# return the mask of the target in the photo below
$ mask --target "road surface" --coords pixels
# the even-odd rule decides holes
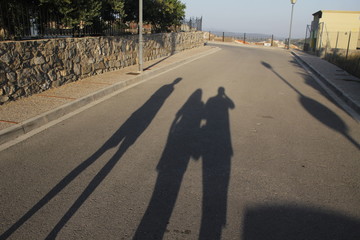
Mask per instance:
[[[225,46],[221,46],[221,51],[199,59],[125,91],[5,150],[0,153],[0,239],[233,239],[252,240],[325,239],[360,239],[360,125],[334,103],[297,63],[290,53],[280,49]]]

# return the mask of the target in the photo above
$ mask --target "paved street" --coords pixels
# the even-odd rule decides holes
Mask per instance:
[[[182,66],[127,90],[29,138],[1,152],[0,159],[0,239],[204,239],[280,240],[303,239],[360,239],[360,125],[329,98],[307,73],[297,63],[293,55],[283,49],[224,46],[219,46],[222,50]]]

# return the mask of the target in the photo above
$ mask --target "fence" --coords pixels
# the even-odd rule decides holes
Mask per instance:
[[[269,34],[247,33],[224,32],[219,32],[213,31],[209,33],[209,40],[211,41],[234,42],[238,42],[244,44],[264,45],[271,46],[277,46],[282,45],[284,44],[282,39],[274,36],[275,35]]]
[[[184,19],[182,22],[181,31],[202,31],[202,16],[201,18],[195,17],[193,17],[189,19]]]
[[[11,1],[0,1],[0,41],[7,40],[21,40],[37,38],[71,37],[94,36],[113,36],[127,34],[138,34],[138,24],[134,22],[130,22],[124,23],[122,18],[117,14],[111,13],[106,19],[99,17],[94,18],[89,21],[78,21],[74,24],[74,19],[67,18],[62,14],[55,10],[44,5],[37,6],[32,4],[25,4],[21,2]],[[202,27],[202,18],[191,18],[188,20],[184,20],[181,29],[183,31],[192,31],[196,30],[201,31]],[[152,26],[149,24],[144,24],[144,29],[145,33],[152,33]],[[179,28],[173,27],[172,31],[181,30]]]
[[[317,28],[311,28],[309,25],[307,28],[305,42],[304,46],[304,50],[311,53],[323,58],[332,63],[342,68],[350,73],[360,77],[360,33],[355,31],[332,32],[326,31],[321,25]]]
[[[75,26],[70,20],[65,18],[61,14],[50,9],[45,6],[26,6],[20,3],[14,3],[2,1],[0,4],[0,40],[17,40],[35,38],[65,37],[68,36],[86,36],[109,35],[117,35],[124,34],[126,31],[125,27],[118,16],[113,15],[111,20],[106,20],[99,18],[93,20],[91,24],[81,21]]]

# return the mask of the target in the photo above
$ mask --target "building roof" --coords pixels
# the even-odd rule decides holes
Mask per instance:
[[[360,11],[345,11],[329,10],[321,10],[313,14],[313,16],[319,16],[320,19],[322,17],[322,13],[341,13],[356,14],[360,14]]]

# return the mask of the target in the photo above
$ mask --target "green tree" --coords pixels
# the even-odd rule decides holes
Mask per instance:
[[[117,18],[122,18],[125,16],[124,5],[124,1],[122,0],[105,0],[100,2],[102,2],[101,15],[101,17],[106,20],[113,20]]]
[[[109,26],[109,21],[119,20],[116,22],[120,23],[125,14],[124,9],[124,0],[0,0],[0,15],[5,14],[4,16],[0,16],[0,32],[6,35],[6,38],[17,38],[26,35],[30,35],[31,26],[30,22],[37,25],[39,33],[44,35],[49,27],[56,28],[55,26],[69,27],[76,30],[80,30],[88,25],[92,25],[98,33],[99,33]]]
[[[177,26],[181,24],[181,20],[184,18],[185,14],[185,10],[186,6],[178,0],[154,0],[155,9],[152,9],[152,11],[149,17],[148,21],[154,25],[158,30],[162,31],[166,31],[172,26]]]
[[[104,23],[107,21],[113,21],[124,17],[124,4],[123,0],[40,0],[43,6],[44,6],[51,11],[60,16],[62,24],[68,27],[79,30],[83,29],[86,25],[92,25],[93,30],[99,33],[106,29],[109,25]]]
[[[62,16],[62,21],[64,25],[75,27],[82,27],[86,25],[92,24],[95,19],[100,16],[101,12],[101,1],[97,0],[40,0],[43,6],[47,6],[49,10],[51,10],[55,12],[59,12]]]
[[[157,32],[161,32],[168,31],[170,26],[176,26],[181,24],[181,20],[184,18],[186,5],[178,0],[144,0],[144,22],[151,23]],[[125,0],[125,5],[124,7],[126,15],[125,21],[138,21],[138,0]]]
[[[38,0],[0,0],[0,32],[6,36],[0,35],[0,38],[5,37],[10,39],[13,38],[18,38],[23,35],[30,35],[30,30],[29,26],[30,18],[32,18],[32,12],[27,12],[32,6],[36,6],[39,4]]]

